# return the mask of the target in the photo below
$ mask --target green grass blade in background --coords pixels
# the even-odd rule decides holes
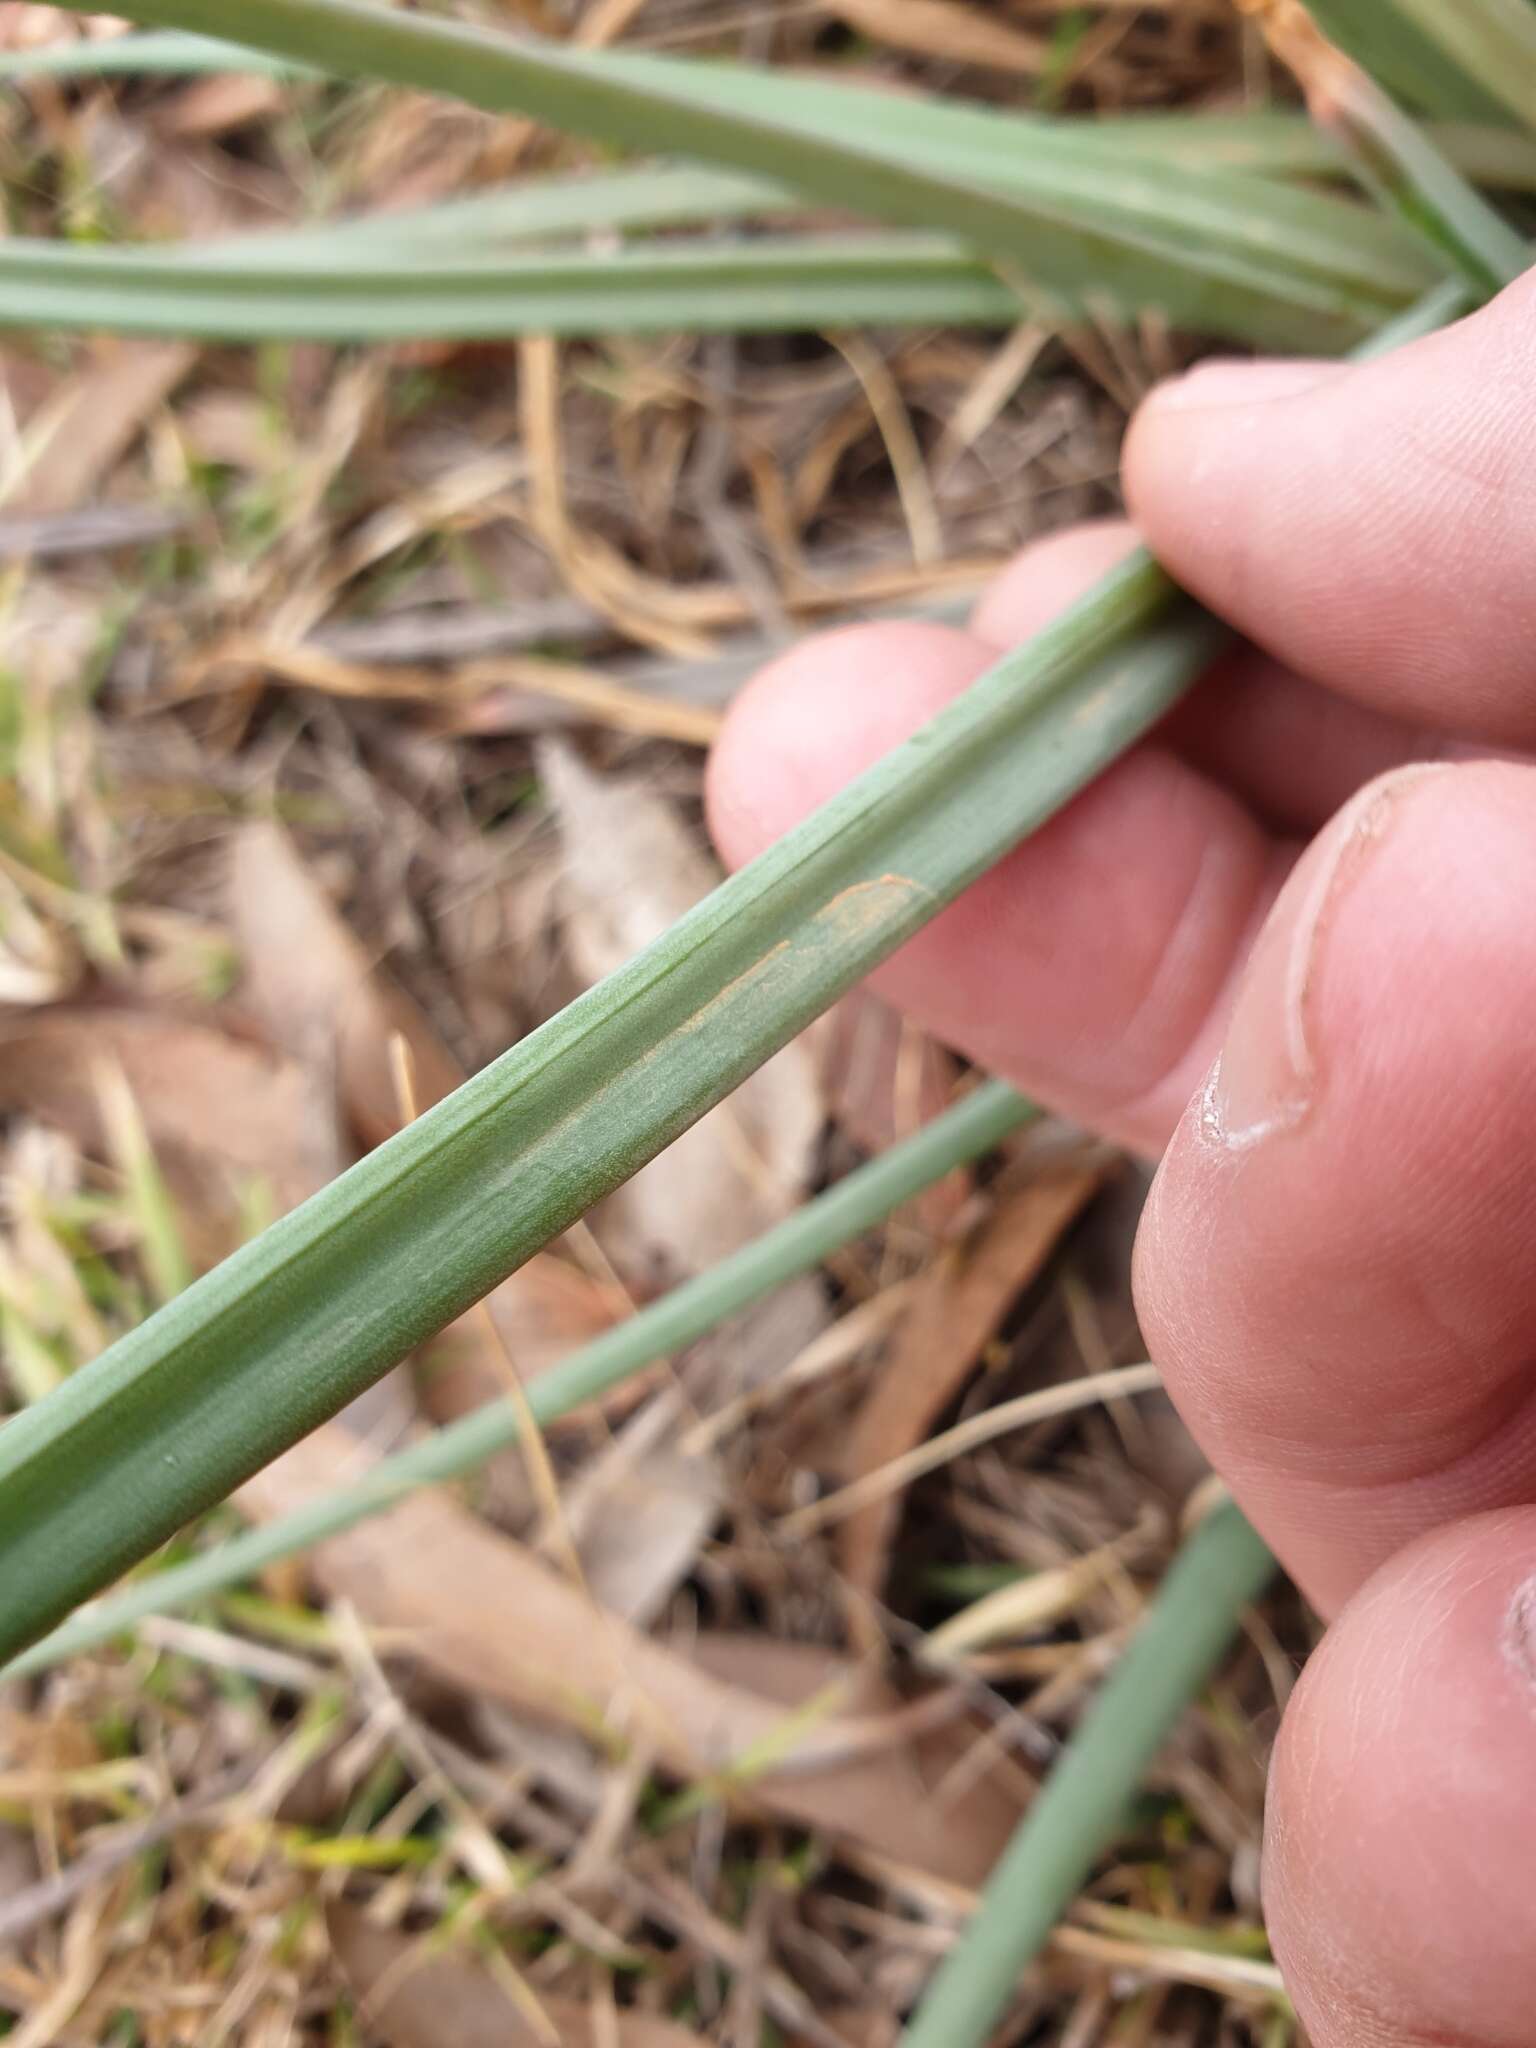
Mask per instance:
[[[1504,118],[1503,96],[1448,57],[1443,43],[1398,0],[1307,0],[1308,10],[1324,33],[1355,59],[1378,83],[1409,105],[1431,115],[1456,120],[1481,121]],[[1449,17],[1471,6],[1474,0],[1429,0],[1435,13]]]
[[[1529,0],[1433,0],[1391,0],[1397,14],[1445,54],[1481,90],[1516,116],[1527,129],[1536,128],[1536,9]]]
[[[971,159],[995,164],[1001,145],[1023,128],[1049,135],[1065,129],[1100,148],[1124,150],[1151,163],[1171,163],[1187,169],[1233,171],[1273,177],[1330,178],[1344,170],[1337,148],[1302,115],[1288,109],[1257,107],[1236,115],[1141,113],[1064,120],[953,103],[906,99],[902,103],[904,129],[925,128],[933,104],[935,141],[964,142]],[[176,76],[228,71],[292,77],[321,77],[329,74],[210,37],[167,31],[53,44],[8,56],[0,83],[40,77]],[[1432,127],[1432,138],[1464,174],[1489,187],[1527,191],[1536,188],[1536,143],[1505,128],[1467,118]],[[869,94],[851,86],[837,89],[868,102]],[[445,213],[477,201],[447,201]]]
[[[747,121],[768,118],[801,140],[830,141],[862,130],[889,155],[1029,202],[1043,218],[1117,229],[1130,240],[1140,235],[1191,257],[1242,258],[1394,295],[1409,285],[1408,266],[1421,285],[1428,280],[1422,258],[1410,263],[1407,240],[1381,215],[1333,195],[1245,176],[1228,167],[1220,178],[1169,159],[1148,162],[1112,139],[1106,148],[1096,121],[1040,119],[936,99],[894,103],[885,95],[819,78],[793,78],[722,62],[693,62],[615,51],[602,60],[614,74],[662,90],[683,87],[693,102]],[[791,161],[781,175],[797,176]]]
[[[1100,134],[1100,124],[1047,124],[984,115],[992,132],[980,143],[937,133],[902,137],[908,158],[944,176],[971,176],[1028,204],[1132,232],[1182,237],[1179,247],[1213,256],[1278,265],[1287,274],[1393,298],[1423,286],[1433,271],[1394,224],[1363,206],[1315,191],[1293,190],[1267,179],[1234,176],[1228,165],[1186,168],[1172,155],[1144,158],[1128,144]],[[659,165],[533,181],[398,216],[381,216],[336,230],[382,237],[416,219],[455,236],[501,233],[524,240],[545,235],[803,209],[806,200],[788,183],[714,169]],[[730,82],[730,96],[783,102],[778,115],[791,130],[809,118],[818,134],[869,121],[873,92],[732,73],[728,67],[693,66],[689,76]],[[1074,277],[1101,286],[1109,279],[1079,270]],[[246,239],[271,244],[271,234]]]
[[[1087,316],[1128,323],[1153,310],[1196,332],[1262,345],[1334,354],[1380,314],[1303,280],[1242,294],[1170,267],[1144,293],[1133,286],[1043,290],[998,270],[943,237],[898,231],[854,237],[808,233],[634,243],[601,255],[567,247],[544,253],[432,257],[423,248],[424,225],[412,224],[397,248],[381,229],[352,246],[341,229],[323,231],[309,250],[297,234],[269,250],[266,236],[178,248],[104,248],[15,238],[0,241],[0,327],[105,330],[229,340],[298,339],[341,341],[550,333],[574,336],[624,332],[791,330],[896,322],[1008,325],[1027,315],[1067,321]]]
[[[1417,123],[1356,66],[1331,51],[1315,82],[1309,82],[1309,99],[1318,122],[1339,136],[1366,184],[1478,292],[1488,296],[1525,272],[1530,256],[1524,240],[1446,158]]]
[[[1047,130],[995,116],[963,165],[949,142],[943,162],[924,151],[950,110],[894,107],[888,98],[728,66],[565,49],[349,0],[248,0],[235,23],[217,0],[146,0],[140,12],[162,25],[203,30],[217,26],[275,54],[445,93],[493,111],[517,112],[627,148],[660,149],[795,184],[804,193],[896,224],[945,230],[1048,291],[1105,291],[1135,305],[1161,305],[1170,271],[1181,278],[1193,325],[1291,347],[1296,325],[1283,302],[1302,296],[1312,329],[1327,320],[1341,347],[1421,290],[1434,273],[1410,235],[1348,201],[1251,179],[1246,190],[1167,167],[1142,171],[1120,152],[1100,161],[1061,124]]]
[[[1274,178],[1328,179],[1348,174],[1348,165],[1336,142],[1321,133],[1306,116],[1288,110],[1259,108],[1238,115],[1141,113],[1101,117],[1091,123],[1091,132],[1101,146],[1122,147],[1149,161],[1168,160],[1196,170],[1230,170]],[[1529,192],[1536,183],[1536,141],[1499,124],[1467,120],[1430,122],[1426,132],[1441,151],[1468,179],[1492,189]]]
[[[236,71],[281,77],[326,74],[219,39],[171,31],[62,41],[31,49],[4,52],[0,83],[35,78],[64,79],[139,75],[194,76]]]
[[[934,236],[894,234],[882,237],[801,236],[639,245],[601,256],[571,250],[443,263],[420,257],[413,237],[391,262],[386,247],[370,244],[354,256],[281,252],[276,260],[252,247],[212,245],[206,253],[89,248],[0,239],[0,327],[111,331],[233,341],[281,340],[374,341],[414,338],[489,338],[518,334],[598,335],[630,332],[795,331],[874,322],[1006,326],[1033,311],[1066,312],[1065,302],[1024,299],[988,266]],[[1303,313],[1292,308],[1285,322],[1299,337],[1310,330]]]
[[[1139,555],[1024,648],[1012,653],[919,733],[704,901],[663,938],[0,1431],[0,1655],[13,1654],[389,1369],[663,1148],[1118,755],[1166,711],[1228,638]]]
[[[500,247],[569,243],[575,238],[681,225],[721,224],[803,211],[803,202],[775,181],[705,166],[638,162],[612,170],[579,171],[535,177],[396,212],[369,214],[304,228],[268,230],[177,248],[189,261],[215,257],[221,262],[312,262],[322,270],[334,262],[409,249],[437,259],[483,256]]]
[[[938,1971],[903,2037],[903,2048],[977,2048],[989,2038],[1015,1991],[1020,1973],[1045,1944],[1102,1852],[1121,1830],[1136,1789],[1178,1720],[1227,1655],[1244,1610],[1258,1598],[1275,1570],[1274,1558],[1237,1508],[1229,1503],[1214,1510],[1198,1527],[1165,1577],[1152,1608],[1039,1793],[988,1883],[982,1905]]]
[[[625,1320],[540,1377],[529,1389],[529,1409],[544,1426],[599,1397],[655,1361],[677,1353],[797,1274],[811,1270],[954,1169],[986,1153],[1037,1113],[1007,1085],[989,1081],[916,1134],[854,1171],[745,1248]],[[491,1403],[372,1467],[364,1477],[295,1512],[233,1538],[206,1555],[143,1578],[70,1620],[0,1673],[0,1679],[30,1674],[107,1641],[147,1616],[187,1606],[234,1585],[382,1511],[420,1486],[466,1477],[521,1435],[518,1405],[503,1399]]]

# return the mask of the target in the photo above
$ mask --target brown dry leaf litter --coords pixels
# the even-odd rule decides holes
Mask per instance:
[[[231,922],[244,967],[244,985],[269,1037],[292,1056],[333,1075],[337,1100],[365,1145],[377,1145],[400,1128],[404,1116],[390,1050],[396,1038],[407,1046],[418,1112],[441,1100],[465,1079],[464,1071],[419,1008],[364,951],[303,866],[290,836],[274,823],[257,823],[241,829],[231,840]]]
[[[204,1264],[547,1016],[711,885],[698,815],[699,749],[760,659],[814,621],[909,609],[956,621],[993,566],[1030,535],[1109,508],[1120,400],[1179,357],[1166,335],[1055,334],[903,334],[258,352],[125,342],[0,345],[0,1378],[8,1407],[44,1389],[138,1316],[153,1290],[146,1235],[103,1120],[102,1075],[125,1075],[195,1264]],[[321,2048],[472,2042],[478,2012],[505,2038],[887,2048],[1044,1767],[1092,1697],[1170,1556],[1186,1470],[1140,1409],[1093,1394],[1141,1354],[1124,1288],[1126,1202],[1113,1186],[1029,1243],[1017,1210],[1040,1158],[1018,1146],[927,1195],[799,1288],[552,1429],[541,1474],[514,1449],[490,1473],[0,1698],[0,2011],[35,2048]],[[12,232],[160,239],[403,204],[595,160],[581,144],[415,97],[225,78],[27,86],[7,99],[2,166]],[[863,996],[632,1195],[524,1270],[418,1360],[419,1428],[531,1378],[641,1300],[939,1112],[963,1080],[955,1060]],[[1290,2043],[1254,1923],[1262,1753],[1306,1629],[1283,1603],[1176,1739],[1072,1928],[1018,1989],[1010,2039],[1186,2048]],[[1263,89],[1264,55],[1217,0],[1065,9],[1057,0],[769,7],[704,0],[548,0],[512,11],[543,33],[749,57],[906,93],[955,89],[1008,106],[1167,104]],[[245,1497],[247,1514],[366,1466],[374,1445],[330,1429]],[[861,1563],[831,1495],[868,1430],[880,1539]],[[81,33],[78,15],[0,3],[0,47]],[[993,1431],[1067,1385],[1074,1413]],[[925,1477],[920,1453],[959,1398],[963,1421]],[[565,1574],[551,1500],[584,1574]],[[187,1536],[199,1548],[233,1524],[228,1510]]]
[[[941,1693],[904,1707],[882,1693],[873,1711],[857,1665],[790,1644],[731,1640],[713,1665],[707,1635],[676,1648],[640,1634],[547,1566],[441,1494],[424,1493],[318,1547],[313,1568],[331,1596],[347,1599],[382,1638],[441,1678],[619,1750],[631,1744],[680,1777],[697,1780],[711,1805],[754,1807],[850,1838],[891,1861],[959,1883],[978,1885],[1003,1844],[1019,1808],[993,1770],[946,1789],[945,1774],[960,1764],[968,1746],[952,1729],[960,1702]],[[330,1424],[245,1487],[244,1499],[262,1517],[291,1510],[360,1470],[356,1441]],[[746,1665],[756,1683],[721,1675],[721,1668]]]
[[[521,2005],[502,1977],[476,1958],[472,1948],[443,1954],[435,1944],[403,1934],[338,1904],[326,1916],[338,1960],[365,2016],[381,2030],[392,2048],[537,2048],[666,2048],[699,2048],[700,2037],[663,2019],[555,1998],[539,1999],[537,2009],[545,2024]]]
[[[967,63],[1028,76],[1038,75],[1049,53],[1049,42],[996,18],[990,11],[955,0],[831,0],[832,11],[854,28],[898,48],[951,63]]]
[[[1004,1198],[977,1237],[942,1253],[919,1288],[884,1365],[853,1423],[843,1471],[851,1484],[897,1459],[920,1443],[981,1363],[984,1350],[1013,1303],[1043,1270],[1063,1233],[1080,1214],[1104,1178],[1101,1165],[1067,1166],[1049,1170]],[[885,1579],[900,1502],[885,1499],[855,1513],[842,1526],[838,1556],[846,1585],[858,1604],[878,1598]]]
[[[104,1005],[36,1011],[8,1020],[0,1012],[0,1101],[67,1132],[84,1151],[99,1146],[102,1131],[95,1075],[104,1062],[125,1073],[163,1169],[171,1177],[190,1216],[202,1211],[229,1220],[244,1194],[258,1194],[280,1210],[301,1201],[335,1171],[334,1150],[313,1131],[311,1093],[302,1067],[207,1024],[151,1011]]]

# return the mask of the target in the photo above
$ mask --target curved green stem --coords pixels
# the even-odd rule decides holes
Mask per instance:
[[[991,1877],[981,1906],[934,1978],[903,2038],[903,2048],[975,2048],[989,2038],[1028,1963],[1040,1952],[1104,1849],[1120,1830],[1139,1783],[1173,1728],[1227,1653],[1245,1609],[1260,1595],[1276,1568],[1271,1553],[1234,1504],[1223,1504],[1199,1526],[1171,1567],[1142,1626],[1065,1750]]]

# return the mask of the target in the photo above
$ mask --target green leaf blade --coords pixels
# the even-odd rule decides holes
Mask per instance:
[[[1155,308],[1176,322],[1281,347],[1317,345],[1320,328],[1342,345],[1418,294],[1437,274],[1411,236],[1362,207],[1330,195],[1138,164],[1123,150],[1097,151],[1069,128],[929,105],[894,109],[883,96],[721,65],[543,45],[352,0],[250,0],[240,19],[240,36],[272,55],[444,92],[491,111],[518,112],[627,148],[681,153],[909,228],[944,231],[1017,277],[1021,289],[1060,296],[1096,292],[1135,308]],[[161,24],[197,30],[229,26],[219,0],[146,0],[141,12]]]
[[[545,1425],[600,1396],[660,1358],[674,1354],[795,1275],[809,1270],[887,1217],[893,1210],[957,1167],[991,1149],[1038,1113],[1009,1087],[990,1081],[913,1136],[854,1171],[747,1247],[616,1325],[541,1377],[529,1392],[530,1411]],[[149,1576],[70,1620],[0,1672],[0,1678],[29,1675],[109,1640],[147,1616],[180,1609],[226,1589],[384,1510],[419,1487],[462,1478],[521,1436],[518,1404],[504,1400],[482,1407],[303,1508],[229,1539],[208,1554]]]
[[[939,718],[712,896],[655,945],[74,1376],[61,1390],[0,1429],[0,1657],[14,1652],[366,1387],[653,1156],[1085,783],[1173,703],[1226,639],[1141,556],[940,714]],[[1148,631],[1134,651],[1113,652],[1132,627]]]
[[[1384,87],[1416,109],[1453,121],[1505,119],[1510,108],[1508,82],[1478,57],[1490,17],[1489,0],[1308,0],[1309,10],[1323,31]],[[1505,0],[1507,6],[1529,17],[1529,0]],[[1528,104],[1520,110],[1530,126],[1534,110]]]

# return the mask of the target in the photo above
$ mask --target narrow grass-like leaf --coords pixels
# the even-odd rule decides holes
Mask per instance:
[[[903,2038],[903,2048],[976,2048],[990,2038],[1029,1962],[1040,1952],[1104,1849],[1118,1833],[1140,1782],[1182,1714],[1216,1670],[1237,1632],[1243,1611],[1259,1596],[1276,1568],[1272,1555],[1236,1507],[1226,1503],[1203,1520],[1171,1567],[1144,1621],[1034,1802],[988,1884],[983,1904],[939,1970]]]
[[[1142,555],[1124,566],[1027,647],[1011,654],[930,724],[715,893],[657,943],[75,1375],[60,1391],[0,1428],[0,1656],[16,1651],[381,1375],[655,1154],[1083,785],[1168,709],[1226,638]]]
[[[58,41],[33,49],[6,51],[0,71],[0,80],[21,82],[34,78],[61,79],[142,75],[197,76],[233,71],[282,77],[327,74],[220,39],[171,31],[167,32]]]
[[[876,237],[802,236],[652,244],[599,255],[570,251],[441,262],[417,255],[413,239],[392,262],[384,250],[313,255],[210,248],[206,260],[139,249],[106,250],[15,239],[0,242],[0,326],[194,336],[202,339],[364,341],[415,338],[480,338],[533,333],[577,336],[626,332],[793,331],[869,323],[1009,324],[1029,310],[1069,316],[1068,300],[1023,297],[990,268],[937,236],[894,234]],[[1299,309],[1274,306],[1256,325],[1325,347],[1339,338],[1330,319],[1312,326]],[[1258,339],[1242,325],[1216,330]],[[1138,309],[1104,303],[1127,318]]]
[[[940,135],[963,135],[982,149],[1023,128],[1038,136],[1065,133],[1108,150],[1125,150],[1149,163],[1179,164],[1188,170],[1235,170],[1268,176],[1330,177],[1342,171],[1338,151],[1304,116],[1278,106],[1256,106],[1238,115],[1136,113],[1064,120],[1012,111],[1006,115],[954,100],[943,100]],[[289,78],[331,76],[244,45],[168,30],[7,52],[0,60],[0,79],[184,76],[214,72],[251,72]],[[1507,190],[1532,190],[1536,184],[1536,141],[1474,118],[1488,107],[1459,105],[1460,119],[1432,126],[1432,139],[1469,179]],[[928,106],[924,100],[903,100],[903,120]]]
[[[1399,0],[1308,0],[1308,10],[1323,31],[1383,86],[1412,107],[1448,119],[1478,121],[1503,117],[1504,96],[1457,62],[1449,61],[1445,44]],[[1429,0],[1436,14],[1450,18],[1472,5],[1471,0]],[[1516,0],[1522,8],[1529,0]]]
[[[1149,161],[1165,159],[1192,169],[1239,171],[1269,177],[1331,178],[1345,173],[1348,167],[1339,146],[1302,115],[1281,109],[1258,109],[1238,115],[1148,113],[1105,117],[1092,123],[1091,132],[1102,145],[1124,148]],[[1425,132],[1446,157],[1474,183],[1498,190],[1529,191],[1536,187],[1536,141],[1494,122],[1432,121]]]
[[[1514,114],[1527,129],[1536,128],[1536,10],[1529,0],[1445,0],[1391,0],[1398,14],[1439,48],[1483,92]]]
[[[1283,20],[1270,31],[1272,44],[1297,74],[1318,127],[1338,138],[1363,181],[1388,211],[1394,212],[1476,290],[1490,294],[1523,273],[1529,256],[1523,239],[1445,157],[1416,121],[1348,56],[1319,37],[1309,23],[1289,29]]]
[[[1343,170],[1337,149],[1303,116],[1284,108],[1254,108],[1237,115],[1142,113],[1062,120],[1014,111],[1006,114],[960,102],[939,102],[939,139],[967,140],[970,155],[995,158],[1002,143],[1022,129],[1049,135],[1065,131],[1100,148],[1125,150],[1147,161],[1171,163],[1192,170],[1222,170],[1272,176],[1327,178]],[[38,77],[170,76],[243,71],[275,76],[316,77],[330,74],[208,36],[165,31],[61,43],[7,56],[0,82]],[[1476,182],[1510,190],[1536,189],[1536,143],[1503,127],[1467,118],[1434,126],[1431,137],[1457,167]],[[904,125],[916,109],[920,123],[929,101],[902,101]],[[837,87],[866,109],[871,95],[862,88]],[[521,194],[531,190],[526,180],[513,189]],[[1457,110],[1468,117],[1478,109],[1461,106]]]
[[[1329,351],[1379,318],[1383,302],[1276,268],[1263,293],[1226,291],[1204,271],[1168,263],[1141,296],[1108,284],[1081,252],[1052,266],[1053,288],[1031,290],[956,243],[927,234],[843,235],[785,233],[742,241],[651,242],[602,252],[558,246],[535,258],[522,246],[579,234],[791,213],[802,204],[787,188],[762,179],[702,167],[640,166],[517,186],[406,213],[171,248],[105,249],[14,238],[0,248],[0,323],[242,338],[388,338],[542,331],[581,333],[694,328],[803,328],[867,321],[1009,322],[1026,309],[1069,320],[1085,314],[1127,320],[1154,308],[1187,328],[1260,344]],[[1356,207],[1336,207],[1352,233],[1375,218]],[[1136,172],[1137,189],[1157,184],[1157,173]],[[1130,286],[1141,273],[1120,267]]]
[[[983,1154],[1035,1115],[1033,1108],[1005,1084],[989,1081],[915,1135],[850,1174],[742,1250],[639,1311],[540,1378],[529,1391],[528,1404],[538,1424],[547,1425],[600,1396],[657,1360],[682,1350],[786,1281],[818,1265],[957,1167]],[[141,1579],[67,1622],[0,1673],[0,1678],[25,1676],[107,1641],[152,1613],[168,1612],[207,1598],[382,1511],[420,1486],[465,1478],[520,1436],[520,1410],[510,1399],[489,1404],[373,1467],[363,1478],[294,1513],[234,1537],[206,1555]]]
[[[222,263],[312,263],[322,270],[337,261],[379,260],[382,251],[394,258],[406,250],[440,260],[486,255],[496,249],[572,243],[574,239],[680,225],[725,224],[804,212],[804,203],[788,187],[767,179],[701,165],[639,163],[616,168],[532,177],[424,206],[180,246],[172,252],[192,263],[210,255]]]
[[[1342,341],[1425,286],[1433,269],[1396,226],[1345,200],[1252,179],[1245,190],[1165,165],[1151,171],[1119,153],[1101,160],[1063,125],[1048,129],[958,109],[968,126],[963,163],[950,109],[922,103],[894,108],[888,99],[729,66],[610,52],[580,52],[350,0],[248,0],[238,19],[239,38],[275,54],[449,94],[494,111],[516,111],[626,147],[665,150],[793,184],[800,191],[896,224],[941,229],[1048,290],[1104,289],[1136,304],[1160,304],[1171,272],[1212,330],[1254,332],[1273,315],[1277,293],[1301,298],[1308,313],[1333,318]],[[145,0],[139,12],[157,23],[199,30],[232,26],[220,0]],[[935,138],[946,140],[943,163],[924,151]]]
[[[1496,291],[1522,274],[1529,264],[1529,252],[1523,238],[1479,194],[1411,118],[1361,75],[1362,90],[1341,99],[1334,110],[1341,132],[1360,161],[1363,174],[1385,203],[1393,208],[1477,290]]]
[[[614,52],[606,60],[624,77],[660,90],[682,88],[697,105],[733,114],[742,121],[771,120],[790,136],[826,143],[864,130],[881,154],[1012,196],[1036,209],[1043,219],[1117,230],[1128,239],[1151,237],[1170,254],[1183,249],[1191,259],[1247,259],[1324,279],[1395,294],[1409,285],[1407,240],[1378,214],[1343,199],[1234,173],[1215,178],[1167,159],[1155,166],[1112,139],[1106,148],[1097,122],[1059,120],[1047,122],[936,99],[903,102],[897,123],[888,97],[820,78],[796,79],[726,63],[680,65],[676,60]],[[793,159],[783,162],[778,175],[798,184],[803,178]],[[1421,285],[1427,276],[1421,259],[1411,266]]]

